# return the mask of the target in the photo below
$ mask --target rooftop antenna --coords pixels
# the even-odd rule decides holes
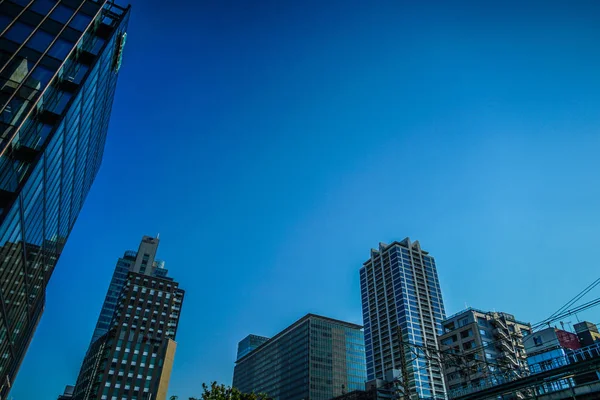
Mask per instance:
[[[159,239],[160,235],[160,233],[157,233],[157,239]]]
[[[574,329],[572,325],[572,321],[567,321],[565,322],[570,329],[570,332],[573,332],[574,330]]]

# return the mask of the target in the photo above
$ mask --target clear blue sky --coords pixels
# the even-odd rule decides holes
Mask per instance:
[[[532,323],[543,319],[598,276],[600,209],[600,48],[600,4],[596,1],[510,1],[434,2],[333,0],[323,1],[181,1],[135,0],[103,165],[48,288],[46,310],[12,392],[15,400],[53,399],[75,380],[117,259],[126,249],[136,249],[142,235],[161,233],[159,255],[187,293],[177,338],[179,345],[169,392],[184,398],[200,395],[201,382],[215,380],[230,384],[237,341],[249,333],[273,335],[309,311],[361,323],[358,270],[378,243],[412,237],[436,257],[447,313],[454,313],[466,305],[506,311]],[[600,313],[595,309],[588,318],[600,323]]]

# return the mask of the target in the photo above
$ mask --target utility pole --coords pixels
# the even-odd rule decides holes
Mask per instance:
[[[399,325],[397,328],[397,333],[399,342],[400,354],[401,361],[400,362],[400,369],[402,377],[402,381],[401,385],[403,389],[403,394],[406,398],[410,400],[411,398],[409,391],[408,382],[409,384],[408,367],[406,361],[406,354],[405,347],[406,345],[403,340],[402,334],[402,330]]]

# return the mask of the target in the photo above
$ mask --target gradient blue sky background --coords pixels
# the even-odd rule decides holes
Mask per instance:
[[[406,1],[183,1],[135,0],[103,165],[48,288],[46,310],[12,392],[15,400],[53,399],[75,380],[89,341],[117,258],[127,249],[136,249],[142,235],[161,233],[159,256],[187,292],[177,339],[179,344],[169,392],[184,398],[199,395],[202,381],[231,382],[237,341],[249,333],[272,335],[309,312],[362,323],[358,271],[377,242],[416,238],[436,257],[447,313],[455,313],[466,305],[506,311],[531,322],[541,321],[598,276],[599,251],[600,49],[600,3],[593,1],[410,2]],[[600,323],[597,309],[583,316]]]

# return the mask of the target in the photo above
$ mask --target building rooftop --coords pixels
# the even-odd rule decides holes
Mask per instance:
[[[580,322],[573,325],[574,328],[577,333],[588,331],[588,330],[592,332],[598,332],[598,328],[597,325],[587,321],[582,321],[584,322]]]
[[[311,319],[318,319],[334,323],[350,328],[360,330],[364,326],[356,324],[331,318],[309,313],[292,324],[259,346],[251,352],[236,360],[236,364],[243,361],[256,354],[262,349],[266,347],[271,343],[277,339],[283,336],[303,323]]]
[[[379,249],[371,249],[371,256],[379,254],[385,251],[394,246],[399,246],[416,251],[419,251],[426,255],[430,253],[422,249],[418,240],[413,242],[409,239],[411,238],[407,237],[400,241],[394,241],[389,244],[382,242],[379,243]],[[362,264],[367,264],[371,260],[369,259]]]
[[[496,311],[486,311],[472,307],[467,307],[467,308],[449,316],[441,322],[443,324],[464,314],[476,312],[481,314],[488,315],[493,313]],[[510,320],[522,325],[532,325],[529,323],[518,320],[511,314],[499,311],[495,313],[506,316]]]

